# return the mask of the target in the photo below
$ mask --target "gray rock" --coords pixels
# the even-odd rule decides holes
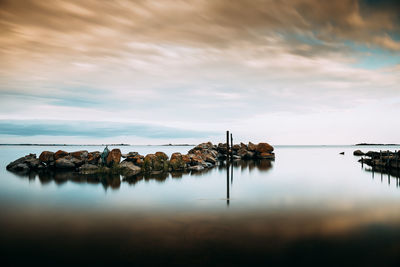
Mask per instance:
[[[119,165],[119,167],[121,171],[122,174],[127,177],[136,175],[137,174],[141,172],[141,168],[140,167],[133,164],[132,162],[128,161],[122,161]]]
[[[75,164],[73,163],[72,158],[64,157],[65,158],[60,158],[56,160],[55,165],[56,168],[63,169],[71,169],[75,168]]]

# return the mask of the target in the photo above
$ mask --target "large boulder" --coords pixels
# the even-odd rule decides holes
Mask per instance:
[[[141,167],[137,166],[131,162],[129,161],[125,161],[124,159],[119,165],[120,171],[121,169],[121,174],[125,176],[126,177],[130,177],[136,175],[141,172]]]
[[[55,167],[59,169],[74,169],[75,167],[75,165],[73,161],[71,160],[74,159],[70,156],[68,157],[58,158],[55,162]]]
[[[40,154],[39,159],[39,161],[47,164],[54,161],[55,160],[54,157],[54,152],[48,151],[44,151]]]
[[[40,166],[40,162],[38,158],[36,158],[36,154],[29,154],[14,161],[8,164],[6,167],[7,170],[20,173],[27,173],[31,170],[35,170],[36,169]]]
[[[121,153],[120,149],[112,149],[109,153],[106,159],[106,165],[109,166],[115,165],[120,163],[121,157]]]
[[[270,145],[267,143],[259,143],[256,147],[256,152],[260,154],[263,153],[270,153],[274,151],[274,148]]]
[[[69,155],[69,153],[65,151],[61,150],[58,150],[54,155],[54,159],[56,160],[64,157]]]

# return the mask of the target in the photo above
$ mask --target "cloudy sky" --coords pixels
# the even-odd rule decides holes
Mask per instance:
[[[139,144],[192,143],[209,140],[220,142],[224,140],[225,130],[230,129],[238,141],[265,141],[275,144],[351,144],[361,142],[400,143],[400,1],[342,0],[329,1],[311,0],[268,0],[124,1],[62,1],[0,0],[0,143],[99,143],[103,142]]]

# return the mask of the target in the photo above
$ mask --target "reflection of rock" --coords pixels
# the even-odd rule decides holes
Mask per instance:
[[[98,166],[91,164],[86,164],[82,165],[79,169],[79,172],[83,174],[92,174],[97,172],[99,168]]]

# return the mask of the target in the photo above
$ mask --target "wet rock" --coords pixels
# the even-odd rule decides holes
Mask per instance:
[[[69,155],[69,153],[65,151],[61,150],[58,150],[54,155],[54,159],[57,160],[64,157]]]
[[[64,157],[62,158],[58,158],[55,162],[55,167],[61,169],[74,169],[75,167],[75,165],[72,160],[72,157]]]
[[[163,152],[156,152],[155,155],[157,159],[163,161],[168,160],[168,156]]]
[[[257,146],[254,144],[250,142],[249,141],[247,148],[247,150],[254,152],[256,151]]]
[[[183,170],[185,169],[187,164],[183,159],[183,158],[182,154],[177,152],[178,153],[174,153],[171,155],[170,166],[171,170],[178,171]]]
[[[121,153],[120,149],[112,149],[108,154],[107,158],[106,159],[106,165],[109,166],[115,165],[120,163],[121,157]]]
[[[195,166],[191,166],[187,169],[189,170],[194,171],[200,171],[204,170],[204,167],[200,165],[196,165]]]
[[[130,177],[136,175],[141,172],[141,167],[137,166],[131,162],[129,161],[122,161],[119,165],[120,171],[121,169],[121,174],[125,176],[126,177]]]
[[[71,152],[70,154],[71,156],[77,159],[87,159],[88,157],[88,153],[89,155],[88,151],[84,150],[82,150],[80,151]]]
[[[187,155],[182,155],[182,159],[186,164],[190,164],[191,162],[191,158]]]
[[[250,159],[254,157],[254,152],[249,151],[243,147],[242,147],[238,150],[237,155],[238,156],[243,159]]]
[[[232,151],[237,151],[242,147],[238,144],[234,144],[236,145],[233,145],[232,149],[234,150]]]
[[[98,172],[99,168],[98,166],[91,164],[85,164],[80,167],[79,168],[79,172],[82,174],[93,174]]]
[[[355,150],[353,153],[354,156],[362,156],[365,154],[360,150]]]
[[[216,160],[212,155],[206,155],[204,160],[207,162],[213,164],[211,165],[215,165],[217,161]]]
[[[47,164],[55,160],[54,157],[54,152],[48,151],[43,151],[40,155],[39,157],[39,161]]]
[[[275,157],[274,153],[262,152],[264,153],[261,153],[258,157],[258,158],[263,159],[275,159]]]
[[[256,152],[261,154],[262,153],[270,153],[274,151],[274,148],[270,145],[267,143],[259,143],[256,147]],[[249,150],[251,150],[250,148]]]
[[[27,164],[30,169],[34,170],[38,169],[39,165],[40,167],[40,162],[38,158],[36,158],[36,154],[34,157],[29,158],[24,162]]]
[[[98,165],[101,155],[102,154],[98,151],[96,151],[88,153],[87,162],[87,163],[95,165]]]
[[[30,171],[32,169],[37,169],[39,165],[39,159],[36,158],[36,154],[29,154],[14,161],[10,163],[6,166],[6,169],[10,171],[22,173],[26,173]]]

